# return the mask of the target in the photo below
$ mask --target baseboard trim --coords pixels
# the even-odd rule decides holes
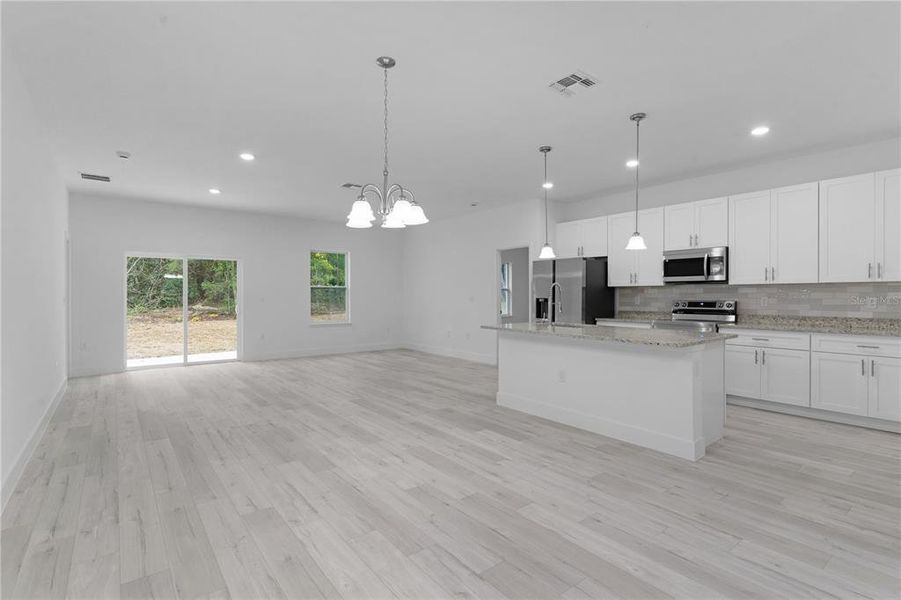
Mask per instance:
[[[34,451],[42,438],[56,410],[65,394],[69,380],[64,378],[47,408],[32,432],[27,444],[19,454],[13,467],[2,484],[2,491],[0,491],[0,504],[4,510],[18,484],[26,465],[33,455]]]
[[[405,345],[398,343],[373,343],[369,344],[357,344],[346,346],[318,347],[306,349],[300,349],[282,352],[263,353],[251,354],[245,353],[240,360],[247,362],[252,362],[321,356],[367,352],[404,349]]]
[[[901,423],[861,416],[839,413],[813,408],[783,404],[738,396],[727,395],[727,404],[742,406],[752,408],[842,424],[862,427],[895,433],[901,433]]]
[[[495,366],[496,364],[496,355],[492,354],[485,354],[462,351],[458,351],[438,346],[434,346],[417,343],[406,343],[402,345],[405,349],[422,352],[435,355],[453,358]]]
[[[703,439],[695,440],[683,439],[637,427],[613,420],[604,419],[569,409],[516,395],[498,391],[496,398],[498,405],[567,425],[646,448],[693,461],[703,458],[705,451],[705,443]]]

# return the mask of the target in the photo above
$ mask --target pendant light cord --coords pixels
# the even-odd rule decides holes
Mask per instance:
[[[640,125],[640,119],[636,119],[636,152],[635,157],[636,161],[635,174],[635,231],[638,232],[638,211],[639,189],[639,172],[640,166],[639,151],[640,137],[639,133]]]
[[[383,175],[386,176],[388,175],[388,127],[388,69],[384,67],[384,145],[384,162]]]
[[[543,183],[544,192],[545,214],[545,242],[547,245],[549,241],[548,236],[548,191],[547,187],[544,187],[548,180],[547,175],[547,152],[544,152],[544,179]]]

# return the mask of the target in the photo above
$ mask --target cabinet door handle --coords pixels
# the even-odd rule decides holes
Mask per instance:
[[[695,241],[695,246],[697,247],[699,245],[698,234],[696,234],[694,235]]]
[[[875,360],[871,360],[871,376],[874,377],[875,377]]]
[[[758,351],[759,350],[755,349],[754,354],[754,361],[755,365],[758,364]]]
[[[762,365],[766,365],[766,353],[764,349],[762,352],[761,350],[761,363]]]
[[[861,359],[861,375],[864,376],[866,375],[865,370],[865,360],[863,359]]]
[[[755,341],[770,341],[770,339],[768,338],[752,337],[751,339]]]
[[[868,262],[868,273],[867,278],[870,279],[872,278],[872,263]]]
[[[858,348],[867,349],[879,349],[880,347],[881,346],[871,345],[857,345]]]
[[[768,281],[768,269],[769,268],[765,267],[765,281]]]
[[[770,267],[770,281],[775,281],[775,269],[774,267]]]
[[[882,267],[881,262],[877,262],[877,278],[880,279],[882,278]]]
[[[693,237],[690,233],[689,238],[689,246],[692,247],[693,245]]]

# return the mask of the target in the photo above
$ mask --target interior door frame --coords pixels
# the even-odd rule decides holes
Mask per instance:
[[[243,259],[236,257],[232,257],[217,255],[196,255],[192,254],[126,251],[123,257],[123,267],[127,265],[128,257],[154,258],[165,259],[181,259],[183,280],[182,295],[183,344],[182,362],[162,365],[149,365],[128,367],[128,324],[127,301],[127,268],[123,268],[123,278],[122,299],[123,337],[122,370],[135,370],[231,362],[243,360],[244,351],[243,300]],[[236,309],[237,316],[236,349],[236,358],[198,361],[188,361],[188,330],[187,307],[188,290],[187,275],[187,264],[189,260],[212,260],[235,261],[237,270]]]

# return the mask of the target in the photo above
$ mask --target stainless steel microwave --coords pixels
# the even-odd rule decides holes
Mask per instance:
[[[667,283],[700,282],[717,282],[724,283],[728,281],[728,247],[713,247],[711,248],[694,248],[690,249],[664,252],[663,273],[663,281]]]

